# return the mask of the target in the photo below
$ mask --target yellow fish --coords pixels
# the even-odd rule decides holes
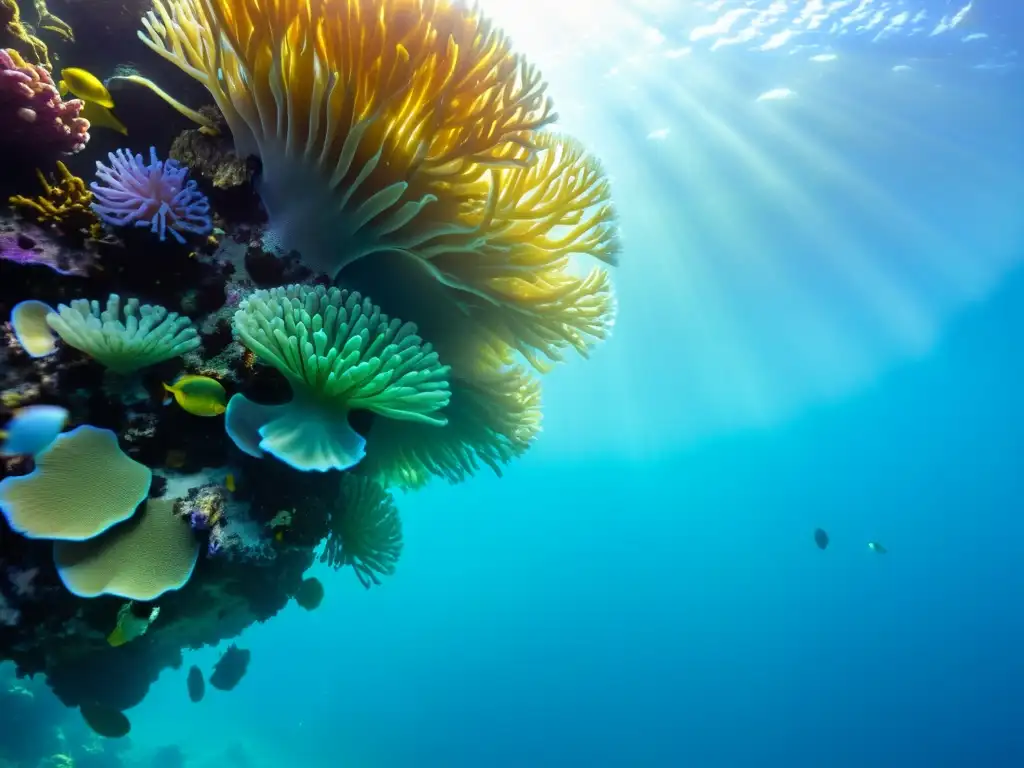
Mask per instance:
[[[71,67],[62,69],[60,75],[61,79],[58,85],[59,90],[62,96],[66,95],[69,91],[76,97],[109,109],[114,108],[114,102],[108,90],[99,79],[84,69]]]
[[[113,647],[119,647],[145,634],[151,624],[159,614],[159,607],[151,607],[137,606],[132,601],[122,606],[118,613],[117,623],[114,629],[107,638],[107,643]]]
[[[91,127],[101,127],[110,129],[127,136],[128,132],[126,127],[119,120],[110,110],[98,104],[87,101],[80,113],[80,117],[89,121]]]
[[[90,122],[90,126],[103,127],[127,135],[127,129],[110,110],[114,107],[112,96],[100,80],[86,70],[78,68],[66,68],[61,71],[61,79],[58,84],[59,93],[64,97],[69,92],[86,103],[79,115]]]
[[[224,413],[226,409],[226,393],[224,387],[216,380],[207,376],[195,375],[183,375],[173,385],[163,384],[164,389],[168,394],[164,401],[165,406],[171,402],[171,397],[187,412],[193,415],[205,417],[217,416]]]
[[[227,473],[225,480],[225,484],[228,491],[232,493],[236,492],[236,486],[235,479],[233,473]]]

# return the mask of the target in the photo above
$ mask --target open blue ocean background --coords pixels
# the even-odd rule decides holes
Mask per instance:
[[[221,650],[187,652],[183,669],[166,671],[132,717],[130,757],[145,766],[159,747],[178,743],[196,768],[553,768],[587,766],[646,768],[1008,768],[1024,765],[1024,520],[1020,508],[1024,479],[1024,97],[1024,4],[1011,0],[520,0],[482,0],[549,80],[562,125],[594,148],[612,176],[627,248],[615,276],[620,308],[614,335],[589,361],[571,360],[547,379],[543,439],[501,479],[483,476],[456,487],[437,485],[400,500],[407,542],[397,575],[367,592],[349,572],[315,571],[327,587],[324,604],[310,614],[291,604],[271,622],[250,628],[237,642],[253,652],[249,674],[231,694],[213,691],[197,706],[187,700],[184,675],[193,662],[208,668]],[[821,552],[811,537],[817,526],[829,531],[831,545]]]

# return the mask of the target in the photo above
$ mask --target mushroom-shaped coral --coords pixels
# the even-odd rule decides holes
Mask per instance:
[[[439,321],[428,328],[428,317],[441,315],[433,306],[414,314],[403,305],[392,311],[418,323],[445,358],[453,357],[458,335],[470,328],[485,335],[491,347],[511,347],[539,366],[561,359],[561,350],[571,346],[583,352],[607,333],[614,309],[608,276],[601,267],[579,276],[569,264],[575,255],[588,255],[614,265],[619,247],[608,182],[600,165],[571,138],[539,130],[556,119],[540,74],[512,49],[508,38],[477,10],[451,0],[269,0],[257,3],[240,0],[157,0],[144,22],[143,42],[208,88],[230,127],[239,156],[258,155],[262,168],[259,191],[284,248],[298,250],[307,266],[345,281],[345,270],[360,260],[391,259],[376,271],[377,283],[359,287],[384,304],[382,285],[400,286],[417,275],[429,275],[446,312],[458,311],[460,322]]]
[[[360,408],[384,417],[443,427],[447,420],[437,412],[449,403],[448,368],[442,365],[432,347],[419,338],[414,325],[386,317],[370,300],[348,291],[332,288],[292,285],[287,287],[257,291],[242,302],[234,318],[234,329],[240,340],[262,360],[278,369],[290,383],[294,398],[288,404],[269,406],[256,404],[238,393],[229,402],[226,415],[227,433],[241,450],[260,458],[265,451],[300,470],[346,469],[358,463],[365,453],[365,440],[348,423],[349,412]]]
[[[106,309],[101,311],[99,302],[80,299],[72,301],[70,306],[60,304],[56,311],[47,316],[47,322],[65,343],[85,353],[112,371],[122,374],[130,373],[192,351],[200,345],[199,335],[187,317],[182,317],[160,306],[140,305],[137,299],[130,299],[122,305],[120,297],[112,293],[107,300]]]
[[[130,517],[149,493],[152,472],[123,453],[113,432],[88,425],[83,425],[56,438],[49,447],[36,456],[36,469],[28,475],[9,477],[0,482],[0,506],[12,529],[29,538],[80,541],[93,538]]]
[[[369,433],[366,458],[358,469],[359,473],[376,478],[387,487],[393,486],[408,490],[422,486],[432,477],[441,477],[452,483],[462,482],[485,464],[500,477],[504,465],[525,453],[541,430],[540,385],[537,379],[521,366],[506,365],[496,370],[484,365],[471,378],[451,377],[452,400],[445,411],[449,423],[442,429],[427,429],[413,423],[379,420],[375,421]]]
[[[84,105],[82,101],[75,99],[63,101],[47,70],[40,66],[27,63],[14,49],[0,49],[0,142],[33,154],[74,153],[84,148],[89,139],[89,122],[79,116]]]
[[[346,473],[341,477],[338,507],[332,514],[330,522],[331,531],[320,559],[335,568],[352,567],[362,585],[368,590],[372,584],[380,584],[379,575],[389,576],[393,574],[403,546],[401,520],[391,495],[379,484],[368,478]]]
[[[198,558],[199,545],[187,521],[175,513],[173,499],[150,499],[132,519],[93,539],[81,542],[55,542],[54,557],[60,579],[72,593],[81,597],[93,597],[103,594],[113,595],[133,600],[150,601],[169,591],[179,589],[189,581]]]
[[[90,185],[95,198],[91,209],[107,223],[114,226],[126,226],[147,227],[164,242],[167,232],[180,243],[185,243],[184,233],[207,235],[212,231],[209,201],[199,190],[194,180],[186,181],[188,170],[173,160],[159,161],[155,148],[150,147],[150,164],[145,163],[141,154],[135,156],[123,149],[107,154],[111,164],[109,168],[97,160],[97,176],[102,184],[94,182]]]

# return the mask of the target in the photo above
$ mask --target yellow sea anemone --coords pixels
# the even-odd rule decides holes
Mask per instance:
[[[417,323],[443,356],[464,343],[459,335],[467,331],[494,350],[515,349],[540,368],[570,346],[582,351],[605,334],[613,313],[609,280],[601,268],[578,276],[570,266],[574,255],[589,255],[614,265],[619,248],[607,181],[599,164],[572,139],[540,130],[556,118],[539,72],[513,51],[507,38],[476,10],[447,0],[170,0],[156,0],[139,36],[148,46],[205,85],[225,116],[240,156],[255,155],[261,160],[260,192],[283,246],[298,250],[306,264],[349,285],[347,270],[363,261],[381,263],[361,270],[358,288],[384,306],[379,290],[426,277],[435,284],[431,306],[415,315],[403,306],[388,310]],[[459,319],[456,324],[427,321],[437,315]]]

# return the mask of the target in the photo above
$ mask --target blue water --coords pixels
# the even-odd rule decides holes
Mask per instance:
[[[499,480],[484,475],[456,488],[436,485],[400,500],[407,544],[397,575],[366,593],[350,573],[318,572],[328,596],[313,614],[290,605],[271,622],[250,628],[239,641],[254,654],[249,673],[237,690],[191,705],[183,693],[188,665],[209,666],[219,651],[187,652],[183,669],[165,671],[133,718],[131,757],[143,763],[161,745],[179,743],[194,766],[223,766],[226,750],[243,750],[253,767],[510,768],[597,766],[728,768],[1010,768],[1024,764],[1024,634],[1020,458],[1024,453],[1024,275],[1018,267],[1024,246],[1024,75],[1018,63],[1024,20],[1013,0],[977,0],[955,21],[966,3],[937,0],[808,2],[595,2],[589,12],[569,3],[491,2],[492,10],[549,77],[565,128],[591,144],[614,179],[627,246],[616,277],[620,307],[614,338],[588,361],[573,361],[547,379],[545,433],[536,448]],[[748,41],[728,43],[747,26],[710,29],[730,12],[782,6]],[[817,30],[766,46],[805,15],[836,5]],[[816,526],[832,537],[826,552],[813,546]],[[867,549],[873,539],[889,548],[884,556]]]

